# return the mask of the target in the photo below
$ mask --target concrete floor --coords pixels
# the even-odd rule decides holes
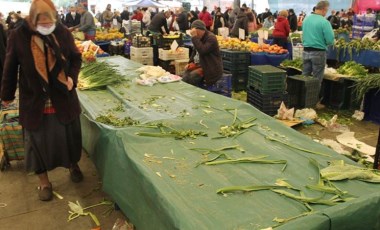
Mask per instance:
[[[42,202],[38,200],[37,193],[38,178],[34,175],[27,175],[24,170],[24,161],[12,162],[12,166],[5,171],[0,173],[0,203],[5,203],[6,207],[0,208],[0,229],[17,229],[38,230],[63,229],[87,230],[91,229],[94,225],[90,217],[81,217],[68,223],[67,220],[69,208],[67,204],[70,201],[75,202],[77,199],[83,207],[96,204],[108,196],[101,191],[99,179],[93,164],[86,154],[83,154],[80,164],[85,177],[84,181],[79,184],[75,184],[70,181],[68,169],[60,168],[56,169],[49,174],[55,191],[65,198],[61,200],[56,198],[52,201],[48,202]],[[378,134],[379,126],[371,122],[365,121],[355,121],[349,126],[351,131],[356,132],[356,138],[372,146],[376,146]],[[99,218],[102,230],[111,230],[117,218],[125,218],[120,211],[114,211],[108,216],[103,216],[102,213],[110,208],[110,206],[101,206],[90,210]],[[309,136],[314,139],[321,139],[326,138],[335,139],[335,136],[339,134],[330,132],[318,124],[305,127],[301,125],[293,128]]]
[[[0,229],[8,230],[12,229],[17,230],[49,230],[58,229],[63,230],[67,229],[74,230],[88,230],[95,226],[92,220],[89,216],[83,216],[69,222],[67,222],[69,208],[68,201],[76,202],[78,200],[83,207],[89,206],[100,202],[108,196],[102,192],[100,188],[101,185],[94,166],[86,154],[82,154],[82,158],[79,164],[82,169],[84,176],[84,181],[78,184],[71,182],[68,169],[58,168],[49,173],[50,179],[53,185],[54,190],[64,198],[61,200],[55,197],[51,202],[43,202],[39,201],[37,193],[38,179],[35,175],[26,175],[23,161],[11,161],[11,167],[0,173],[0,203],[6,204],[6,207],[0,208]],[[100,206],[90,210],[99,218],[102,230],[111,230],[117,218],[124,218],[123,214],[119,211],[113,211],[108,217],[101,214],[114,206]]]

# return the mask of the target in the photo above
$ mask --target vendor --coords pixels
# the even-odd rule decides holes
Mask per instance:
[[[171,16],[170,11],[165,11],[167,12],[161,12],[156,14],[151,21],[150,25],[148,27],[149,32],[151,33],[155,33],[168,34],[169,32],[167,21],[167,19]],[[164,32],[162,28],[162,26],[164,28]]]
[[[79,182],[83,180],[83,176],[77,163],[80,159],[82,150],[80,118],[80,107],[78,97],[75,89],[81,65],[81,55],[75,45],[73,36],[64,25],[57,22],[57,12],[51,0],[34,0],[31,4],[29,15],[20,27],[10,32],[4,68],[1,84],[1,97],[3,106],[7,106],[14,100],[17,87],[19,88],[19,117],[23,130],[25,150],[25,163],[27,171],[35,173],[40,183],[38,195],[41,201],[50,201],[53,197],[53,188],[47,172],[58,167],[64,167],[70,170],[72,182]],[[66,185],[66,181],[53,180],[58,184]],[[20,193],[24,191],[14,191]]]
[[[192,23],[190,33],[192,37],[192,41],[194,48],[189,63],[186,67],[183,76],[183,81],[193,85],[198,86],[203,85],[203,82],[208,86],[212,85],[218,81],[222,76],[223,72],[221,56],[218,43],[215,35],[211,32],[206,29],[206,26],[203,21],[197,20]]]
[[[71,27],[70,30],[76,29],[75,30],[75,31],[79,31],[84,33],[86,41],[87,40],[95,40],[96,29],[96,25],[95,24],[94,19],[91,13],[87,11],[85,7],[81,4],[79,4],[77,8],[78,10],[78,12],[81,16],[80,20],[80,24],[74,27]]]

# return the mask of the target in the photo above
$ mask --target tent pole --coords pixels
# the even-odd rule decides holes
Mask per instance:
[[[377,143],[375,156],[374,163],[374,169],[378,169],[379,165],[380,149],[380,127],[379,129],[378,139]]]

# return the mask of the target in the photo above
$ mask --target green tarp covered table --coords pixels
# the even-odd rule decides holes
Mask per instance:
[[[120,57],[113,57],[105,60],[115,65],[132,80],[128,83],[98,91],[80,91],[79,95],[83,111],[82,120],[83,146],[93,160],[102,178],[104,191],[108,193],[135,225],[139,229],[259,229],[275,226],[274,218],[291,218],[307,211],[303,204],[275,193],[269,190],[246,193],[231,193],[224,195],[216,194],[217,189],[228,186],[239,185],[273,185],[278,178],[286,179],[289,183],[303,190],[307,197],[318,197],[324,194],[304,188],[308,184],[317,184],[318,172],[308,161],[312,157],[325,167],[328,161],[340,159],[351,164],[355,163],[299,133],[285,126],[246,103],[208,92],[184,83],[159,84],[152,87],[140,86],[132,81],[139,74],[135,71],[140,65]],[[313,205],[315,213],[307,216],[301,217],[282,225],[277,229],[380,229],[380,185],[351,180],[334,183],[341,188],[358,198],[335,206]],[[117,128],[95,122],[97,116],[106,114],[122,103],[124,110],[114,109],[113,113],[119,117],[128,116],[143,123],[162,122],[176,129],[192,129],[206,132],[208,137],[198,137],[194,139],[177,140],[170,138],[145,137],[136,135],[137,132],[160,132],[155,129],[134,126]],[[196,165],[206,157],[192,148],[216,148],[238,145],[246,151],[233,150],[223,151],[234,158],[268,155],[266,159],[277,160],[287,160],[287,168],[283,171],[283,164],[226,164],[214,166]],[[220,126],[231,125],[235,111],[237,111],[237,119],[244,120],[253,117],[257,118],[256,125],[236,138],[224,138],[216,139]],[[329,157],[306,153],[266,139],[267,134],[291,144],[330,155]],[[208,160],[217,155],[211,153]],[[328,198],[333,195],[324,195]]]

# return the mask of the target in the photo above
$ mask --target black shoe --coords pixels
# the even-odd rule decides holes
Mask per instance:
[[[50,182],[50,186],[46,187],[43,188],[39,187],[38,195],[40,200],[43,201],[49,201],[53,199],[53,191],[51,183]]]
[[[79,182],[83,181],[83,175],[79,167],[77,166],[76,166],[70,169],[70,175],[71,181],[75,183],[79,183]]]

